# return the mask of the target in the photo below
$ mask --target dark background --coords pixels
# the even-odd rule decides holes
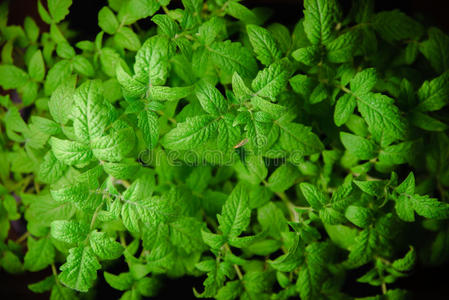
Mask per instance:
[[[410,277],[401,279],[392,285],[388,285],[388,289],[397,288],[402,288],[412,291],[415,299],[449,299],[449,276],[447,275],[449,263],[440,267],[426,268],[418,266]],[[449,0],[376,0],[376,11],[399,9],[427,24],[439,27],[449,33]],[[93,39],[100,30],[97,24],[97,15],[100,8],[107,4],[107,0],[74,0],[68,18],[70,22],[70,27],[80,33],[80,38],[87,39]],[[34,294],[27,289],[28,284],[38,281],[51,273],[50,269],[35,273],[27,273],[19,275],[12,275],[0,270],[0,295],[2,299],[48,299],[49,294]],[[265,6],[270,7],[274,12],[272,20],[288,25],[294,25],[302,14],[302,1],[296,0],[245,0],[244,4],[250,7]],[[185,277],[177,280],[166,279],[166,287],[161,292],[157,299],[175,299],[180,297],[184,299],[193,299],[192,286],[201,290],[203,278]],[[37,0],[11,0],[10,5],[9,24],[15,24],[22,25],[25,16],[32,16],[44,31],[49,27],[41,21],[37,12]],[[380,293],[380,288],[374,287],[364,284],[359,284],[354,280],[363,274],[360,270],[351,272],[347,281],[351,284],[344,287],[344,292],[355,297],[362,297]],[[96,290],[98,298],[113,299],[118,299],[122,293],[109,287],[104,281],[103,276],[99,274],[99,280]],[[351,0],[339,0],[345,10],[351,6]],[[173,0],[171,6],[179,5],[180,1]],[[117,273],[126,270],[112,269],[111,273]],[[11,231],[12,239],[16,239],[15,233]]]

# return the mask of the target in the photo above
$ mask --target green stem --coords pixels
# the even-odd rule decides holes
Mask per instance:
[[[94,228],[95,222],[98,214],[102,206],[102,204],[100,204],[95,211],[91,221],[90,228],[90,230],[91,232]]]
[[[243,279],[243,275],[241,271],[239,266],[236,264],[233,265],[233,266],[240,281],[241,280]],[[227,251],[232,254],[232,252],[228,244],[226,243],[224,246]]]
[[[290,200],[287,195],[283,192],[275,192],[276,195],[283,201],[287,208],[289,212],[290,216],[292,222],[299,222],[299,215],[295,208],[297,207],[290,201]],[[262,181],[265,186],[268,187],[268,182],[265,180]],[[312,208],[307,208],[310,209]]]
[[[53,274],[55,278],[56,284],[60,285],[58,278],[58,275],[55,264],[53,263],[51,264],[52,274]]]
[[[166,115],[165,112],[161,111],[157,111],[158,114],[167,118],[172,124],[176,125],[177,123],[177,121],[173,118]]]
[[[26,232],[15,241],[15,242],[19,244],[25,240],[30,234],[28,231]]]

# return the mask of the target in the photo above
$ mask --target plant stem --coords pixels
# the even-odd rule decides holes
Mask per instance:
[[[53,262],[51,265],[52,272],[55,278],[56,284],[60,285],[58,278],[58,275],[55,264]]]
[[[295,222],[299,222],[299,215],[295,208],[296,207],[290,200],[287,195],[283,192],[275,192],[276,195],[283,201],[286,206],[288,210],[290,215],[291,221]],[[268,186],[268,182],[266,180],[262,180],[263,184],[267,187]]]
[[[26,232],[15,241],[15,242],[19,244],[25,240],[30,234],[28,231]]]
[[[124,233],[122,230],[119,234],[120,242],[123,247],[126,248],[127,246],[125,238]]]
[[[387,287],[385,282],[382,282],[381,286],[382,292],[382,294],[386,294],[387,292]]]
[[[241,271],[239,266],[237,264],[233,264],[233,266],[240,281],[241,280],[243,279],[243,275]],[[227,251],[232,254],[232,252],[228,244],[226,243],[224,246]]]
[[[168,116],[162,111],[158,111],[156,112],[162,116],[166,117],[172,124],[176,125],[177,123],[177,121],[173,118]]]
[[[102,204],[100,204],[95,211],[91,221],[90,228],[91,232],[94,228],[95,222],[98,214],[102,206]]]

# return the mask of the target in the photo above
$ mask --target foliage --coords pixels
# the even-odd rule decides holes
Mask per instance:
[[[304,0],[304,17],[291,27],[269,21],[269,10],[245,7],[239,0],[183,0],[181,9],[165,0],[112,0],[97,13],[100,30],[94,41],[84,40],[69,28],[66,20],[72,0],[38,1],[38,13],[50,32],[41,32],[34,19],[26,17],[23,27],[9,24],[7,2],[0,7],[1,54],[0,85],[7,93],[0,97],[0,266],[9,273],[34,272],[50,268],[53,274],[28,286],[35,293],[50,291],[50,299],[92,298],[98,277],[103,277],[112,288],[123,292],[121,300],[155,296],[168,278],[191,276],[204,277],[204,287],[192,291],[198,297],[224,299],[351,299],[347,274],[354,269],[367,271],[357,282],[380,287],[379,294],[365,299],[405,299],[408,292],[395,288],[396,279],[409,275],[415,263],[426,265],[443,264],[449,257],[449,149],[447,104],[449,97],[449,37],[437,28],[427,28],[400,11],[374,12],[374,0],[355,1],[351,10],[344,13],[335,0]],[[12,238],[11,221],[26,222],[26,233],[20,238]]]

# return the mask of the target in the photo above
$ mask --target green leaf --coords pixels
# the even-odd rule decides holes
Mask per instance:
[[[357,226],[363,228],[365,228],[370,225],[373,221],[373,216],[372,211],[367,208],[358,206],[354,206],[351,205],[346,209],[345,213],[345,217],[351,222]]]
[[[236,72],[244,78],[253,78],[257,70],[257,66],[256,62],[248,49],[243,47],[239,42],[232,42],[228,40],[224,42],[216,42],[211,45],[208,49],[216,66],[220,69],[230,77]]]
[[[76,202],[85,201],[86,199],[89,195],[89,190],[87,185],[83,184],[77,184],[75,185],[71,184],[73,185],[69,185],[56,189],[51,189],[51,194],[54,200],[64,203],[65,202]]]
[[[318,210],[324,205],[328,202],[325,194],[315,186],[309,183],[303,182],[300,184],[300,188],[302,193],[311,207]]]
[[[118,275],[116,275],[109,273],[105,271],[104,273],[104,277],[106,281],[109,285],[115,289],[122,291],[124,291],[129,290],[134,282],[134,278],[132,277],[131,273],[122,273]]]
[[[51,24],[52,22],[52,18],[49,14],[48,12],[44,7],[41,2],[41,0],[38,0],[38,11],[39,15],[44,22],[48,24]]]
[[[81,292],[87,292],[90,287],[92,287],[93,283],[97,276],[97,270],[101,268],[101,266],[97,260],[91,248],[84,246],[79,246],[79,247],[70,249],[69,254],[67,258],[67,262],[61,266],[61,272],[59,276],[59,279],[62,283],[71,288]]]
[[[219,90],[209,83],[205,81],[201,81],[196,84],[195,93],[203,109],[208,113],[215,116],[219,116],[223,114],[227,111],[228,104],[226,100]]]
[[[339,224],[344,223],[345,220],[342,213],[341,213],[337,210],[331,207],[325,207],[319,211],[319,216],[323,223],[324,224],[336,225]]]
[[[244,81],[237,72],[235,72],[232,77],[232,89],[236,97],[241,101],[245,101],[249,99],[254,94],[246,85]]]
[[[52,94],[50,99],[48,102],[48,107],[51,114],[54,120],[59,123],[64,125],[68,122],[72,108],[73,100],[73,96],[75,92],[76,81],[76,77],[74,76],[69,79],[62,82],[55,90]]]
[[[178,247],[183,249],[186,253],[193,253],[197,251],[201,251],[205,248],[204,245],[201,232],[202,223],[197,220],[193,218],[188,217],[184,217],[170,224],[170,231],[171,229],[170,238],[172,244]]]
[[[406,272],[411,270],[414,266],[417,258],[416,256],[416,252],[413,247],[410,246],[410,249],[403,258],[397,259],[392,263],[392,267],[401,272]]]
[[[101,260],[111,260],[116,259],[121,256],[124,250],[123,246],[105,233],[103,232],[94,231],[90,233],[89,238],[90,245],[94,254]]]
[[[216,17],[212,17],[212,18],[200,25],[198,29],[198,33],[197,33],[199,41],[206,45],[209,45],[215,41],[220,39],[226,36],[227,32],[226,24],[223,18]]]
[[[94,68],[90,61],[85,57],[81,55],[76,55],[73,59],[73,67],[75,71],[81,75],[88,77],[93,77],[95,74]]]
[[[249,24],[251,23],[255,23],[257,19],[257,16],[249,9],[243,5],[235,1],[231,1],[233,2],[228,2],[226,6],[224,7],[227,14],[231,15],[235,18],[240,20],[245,23]]]
[[[74,206],[69,202],[64,203],[60,203],[56,201],[48,194],[44,196],[38,196],[38,200],[31,203],[25,215],[26,219],[30,223],[30,227],[34,224],[40,227],[49,227],[53,220],[70,219],[75,212]]]
[[[275,170],[270,176],[268,180],[268,187],[274,192],[281,193],[293,186],[296,180],[300,174],[297,168],[292,165],[287,163],[282,165]]]
[[[69,167],[57,159],[50,149],[44,157],[42,162],[39,168],[38,178],[42,181],[46,183],[54,183],[64,175],[68,168]]]
[[[135,78],[142,84],[152,85],[155,86],[164,85],[169,73],[170,69],[169,59],[171,55],[171,49],[169,45],[169,41],[166,37],[158,36],[154,36],[145,41],[142,46],[136,54],[136,61],[134,65]]]
[[[4,270],[9,273],[16,274],[23,272],[23,267],[21,262],[18,256],[12,252],[8,250],[7,251],[3,251],[2,256],[1,265]]]
[[[54,262],[55,254],[55,250],[49,238],[45,237],[40,239],[36,241],[30,237],[28,240],[28,250],[25,256],[24,263],[24,268],[30,271],[34,272],[39,271],[45,269],[49,265]]]
[[[117,30],[119,27],[119,23],[115,15],[109,7],[105,6],[99,11],[98,16],[98,24],[102,30],[109,34],[114,34]]]
[[[319,46],[317,45],[313,45],[311,46],[298,49],[293,52],[292,53],[292,57],[297,61],[307,66],[312,66],[317,64],[321,58],[321,50]]]
[[[268,30],[262,27],[255,25],[247,25],[247,30],[250,42],[257,57],[261,63],[267,66],[273,63],[282,57],[282,55],[278,45],[276,41]]]
[[[275,63],[264,69],[257,74],[252,83],[252,89],[257,92],[255,94],[261,97],[265,97],[273,101],[276,101],[276,97],[284,90],[288,82],[289,77],[290,73],[286,64],[280,63]]]
[[[206,244],[213,249],[220,249],[226,241],[226,239],[223,235],[215,234],[202,230],[201,231],[201,235],[204,242]]]
[[[372,257],[377,246],[378,240],[377,236],[374,229],[369,228],[362,231],[358,235],[355,240],[355,244],[352,245],[348,259],[346,263],[349,268],[356,268],[365,264],[370,261]]]
[[[327,245],[324,243],[311,243],[306,249],[306,258],[305,262],[300,267],[296,284],[296,288],[300,295],[301,299],[310,300],[319,298],[322,294],[321,290],[324,280],[326,276],[323,259],[327,256]]]
[[[26,133],[29,129],[27,125],[24,121],[19,111],[16,107],[12,106],[6,113],[4,119],[7,131],[15,131],[21,133]]]
[[[156,86],[152,86],[149,90],[148,96],[150,100],[157,101],[177,101],[183,98],[185,98],[191,94],[193,90],[193,86],[179,87]]]
[[[111,48],[105,47],[101,49],[100,60],[102,69],[107,75],[111,77],[115,77],[116,75],[116,70],[118,66],[118,65],[122,63],[122,60],[120,56],[117,52],[117,51]],[[105,91],[106,93],[106,89],[105,87]]]
[[[238,184],[233,190],[231,194],[226,201],[223,207],[221,215],[216,215],[219,223],[219,228],[223,234],[223,235],[231,237],[237,237],[246,229],[250,222],[251,210],[249,207],[249,196],[247,191],[243,184]]]
[[[309,102],[312,104],[320,103],[321,102],[325,100],[328,96],[328,91],[327,86],[322,83],[319,84],[314,88],[311,95],[310,96]]]
[[[117,64],[116,74],[117,78],[118,81],[124,90],[128,93],[130,97],[136,97],[136,98],[140,97],[146,93],[147,87],[142,83],[132,77],[125,71],[121,65],[122,64]]]
[[[78,142],[66,140],[62,140],[51,136],[50,143],[53,153],[58,160],[63,163],[67,165],[74,165],[88,162],[92,160],[92,152],[89,147],[84,144]]]
[[[137,163],[133,161],[135,160],[128,161],[126,160],[122,162],[104,162],[103,167],[105,172],[115,178],[120,179],[127,179],[134,178],[140,168],[140,164]]]
[[[386,182],[381,180],[375,181],[359,181],[355,180],[354,183],[364,192],[372,196],[378,197],[382,197],[384,195]]]
[[[286,111],[286,107],[276,104],[275,104],[260,97],[256,95],[257,96],[255,96],[251,98],[251,102],[254,106],[262,111],[267,113],[271,115],[276,119],[282,116]]]
[[[24,22],[24,28],[27,35],[31,42],[36,42],[39,36],[39,28],[33,18],[26,16]]]
[[[291,272],[299,266],[303,261],[304,246],[301,244],[300,240],[296,234],[294,241],[291,247],[289,248],[287,253],[279,257],[272,261],[269,261],[269,264],[275,269],[282,272]]]
[[[42,54],[43,53],[39,50],[35,52],[35,54],[31,57],[28,68],[29,74],[32,79],[36,81],[41,81],[44,79],[45,75],[45,66]]]
[[[159,14],[154,16],[151,20],[158,25],[158,30],[159,34],[164,34],[172,38],[181,31],[177,23],[171,18],[167,15]]]
[[[193,11],[191,12],[196,12],[197,14],[201,11],[203,3],[203,0],[182,0],[182,3],[184,7],[188,10]]]
[[[160,4],[155,0],[148,0],[144,1],[140,0],[130,0],[123,3],[121,2],[116,6],[119,6],[118,18],[119,22],[125,25],[129,25],[135,23],[139,20],[146,18],[152,15],[160,8]]]
[[[137,284],[137,289],[140,294],[147,297],[152,297],[157,296],[158,293],[161,285],[160,280],[156,277],[145,277],[141,279],[140,279]]]
[[[158,117],[156,113],[152,111],[148,110],[142,110],[138,115],[138,126],[142,131],[144,140],[148,149],[152,149],[156,147],[159,137],[159,126]]]
[[[297,123],[278,123],[281,131],[279,142],[282,148],[298,156],[296,157],[310,155],[322,151],[324,147],[317,135],[311,132],[311,128]]]
[[[165,221],[173,215],[173,207],[168,206],[171,204],[167,199],[155,198],[150,199],[142,197],[140,198],[131,198],[127,195],[124,195],[125,203],[122,208],[121,214],[123,223],[126,228],[131,232],[136,233],[140,231],[139,221],[141,220],[145,223],[154,222],[160,222]]]
[[[308,98],[312,92],[316,85],[316,81],[312,78],[306,75],[302,74],[298,74],[289,79],[290,84],[295,92],[299,94],[305,98]]]
[[[0,65],[0,86],[4,89],[8,90],[9,89],[14,89],[19,88],[23,86],[28,82],[29,78],[27,73],[21,69],[15,66],[11,65]]]
[[[220,149],[225,151],[233,148],[241,139],[241,133],[239,128],[233,126],[234,116],[225,114],[222,119],[218,120],[218,129],[217,142]]]
[[[337,63],[343,63],[351,60],[353,56],[353,53],[356,48],[359,37],[358,32],[354,31],[350,31],[343,34],[328,44],[327,48],[328,50],[327,56],[330,62]]]
[[[127,27],[119,27],[118,31],[115,33],[114,38],[114,42],[120,47],[127,49],[131,51],[138,51],[141,46],[141,43],[139,37],[133,32],[131,28]]]
[[[58,43],[57,47],[56,48],[56,52],[59,57],[66,59],[72,59],[76,54],[75,50],[69,43],[64,41],[65,42]]]
[[[417,108],[421,111],[434,111],[439,110],[448,103],[449,93],[449,88],[447,84],[449,77],[449,72],[446,72],[441,75],[430,81],[425,81],[422,85],[418,91],[418,97],[420,102]]]
[[[72,65],[70,61],[66,60],[61,60],[52,66],[48,71],[44,86],[45,94],[48,96],[50,96],[60,84],[66,81],[72,73]]]
[[[384,40],[391,42],[400,40],[411,39],[419,39],[423,32],[423,28],[421,24],[417,23],[416,21],[409,17],[405,14],[397,10],[387,11],[381,12],[375,15],[373,21],[373,25],[375,29]]]
[[[50,291],[55,283],[55,280],[53,275],[51,275],[38,282],[31,284],[28,285],[28,288],[32,291],[36,293],[42,293],[48,291]]]
[[[216,300],[230,300],[237,299],[242,292],[243,287],[242,286],[241,282],[238,280],[234,280],[236,281],[230,281],[226,282],[225,286],[220,289],[219,290],[216,296]]]
[[[357,104],[356,99],[352,96],[348,94],[346,94],[341,97],[338,100],[335,106],[334,117],[334,121],[337,126],[341,126],[347,122],[352,114],[353,114],[355,108]]]
[[[357,98],[357,105],[360,112],[365,121],[367,122],[369,131],[370,131],[376,141],[380,143],[381,146],[385,146],[397,140],[402,140],[406,138],[408,129],[406,121],[401,115],[399,109],[393,104],[394,100],[382,94],[367,94]]]
[[[59,221],[53,221],[51,225],[51,236],[56,239],[70,244],[74,244],[85,240],[89,232],[89,225],[75,221],[57,220]]]
[[[133,149],[135,141],[135,136],[132,128],[125,128],[112,132],[111,134],[97,138],[92,140],[91,144],[92,150],[93,155],[98,159],[104,161],[116,162],[121,160]]]
[[[59,284],[54,284],[51,291],[50,298],[51,300],[56,299],[78,299],[74,290],[65,287]]]
[[[258,112],[251,116],[251,118],[246,125],[245,128],[247,135],[248,140],[248,144],[250,148],[256,155],[260,154],[262,150],[267,149],[269,141],[267,138],[269,134],[270,130],[272,126],[270,116],[261,112]],[[260,116],[264,119],[258,119],[257,116]],[[268,117],[267,119],[264,117]]]
[[[391,165],[398,164],[408,163],[414,160],[413,154],[415,149],[415,143],[412,141],[408,142],[405,142],[394,145],[389,146],[381,150],[379,154],[379,162]]]
[[[169,149],[176,150],[187,150],[192,149],[201,145],[207,141],[216,134],[217,128],[217,123],[214,117],[207,115],[201,115],[189,118],[183,123],[178,123],[176,128],[173,129],[165,135],[162,141],[163,145]]]
[[[408,194],[400,196],[399,202],[403,201],[406,208],[401,209],[408,209],[407,207],[411,206],[417,214],[426,218],[433,219],[445,219],[449,217],[449,206],[447,203],[441,202],[434,198],[431,198],[427,195],[406,195]],[[406,221],[414,221],[409,217],[405,217]],[[404,216],[404,211],[400,216]],[[398,211],[398,215],[400,214]]]
[[[372,90],[376,84],[377,80],[377,74],[375,69],[373,68],[368,68],[356,74],[350,81],[350,86],[351,92],[355,94],[356,96],[360,96],[366,94]]]
[[[73,125],[75,134],[79,140],[84,143],[88,143],[103,136],[108,125],[112,118],[112,113],[110,108],[106,104],[102,95],[102,89],[99,81],[85,81],[76,91],[74,96]]]
[[[429,38],[425,42],[420,43],[419,48],[421,52],[426,58],[430,63],[433,68],[439,73],[441,73],[448,69],[449,69],[449,59],[446,54],[449,50],[449,37],[443,32],[440,29],[431,27],[428,31]]]
[[[264,180],[268,174],[268,170],[262,157],[263,156],[256,156],[255,155],[247,157],[245,162],[248,170],[251,174],[253,174],[258,178],[259,182]]]
[[[48,0],[48,8],[54,22],[58,23],[64,19],[65,17],[69,12],[69,8],[72,4],[72,0]]]
[[[312,44],[326,44],[332,40],[334,35],[334,28],[337,22],[338,10],[337,3],[333,0],[328,1],[326,0],[306,0],[304,3],[304,30],[309,40]]]
[[[352,153],[358,158],[362,160],[369,160],[377,156],[378,150],[376,144],[371,141],[361,137],[344,132],[340,132],[340,138],[343,144],[347,151]]]

